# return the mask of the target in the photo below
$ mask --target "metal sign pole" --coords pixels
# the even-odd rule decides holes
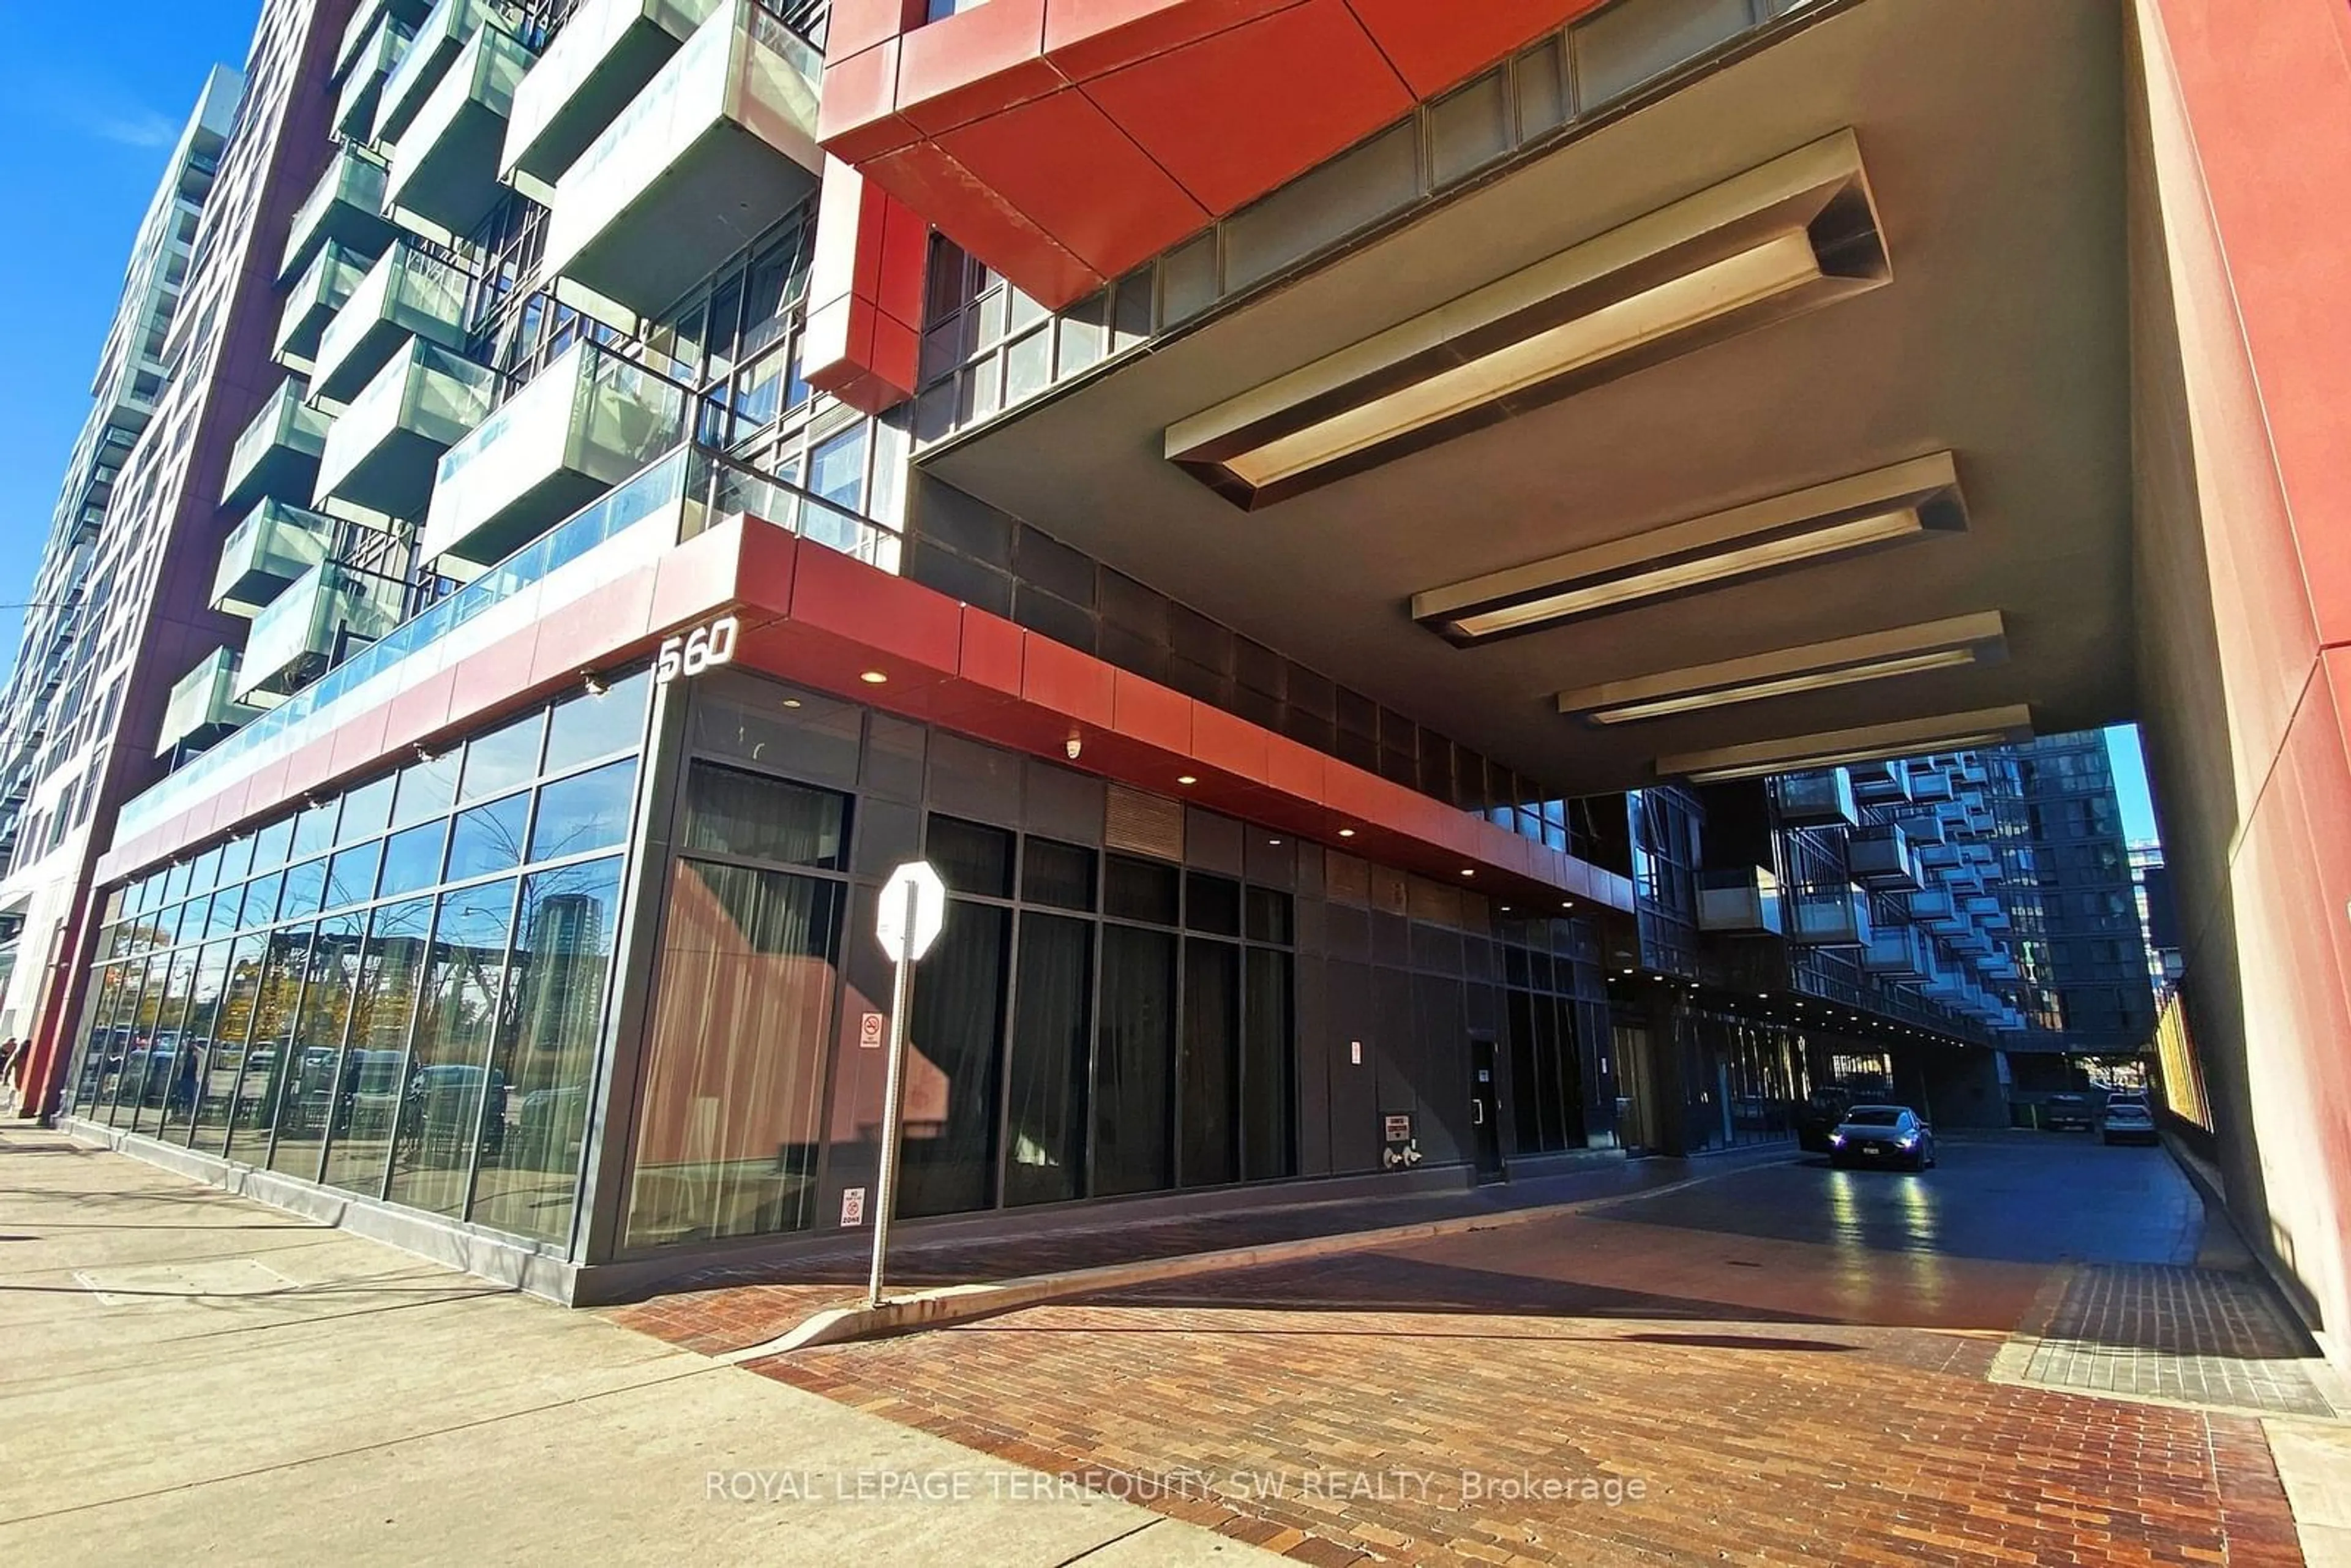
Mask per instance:
[[[885,1254],[893,1206],[900,1151],[904,1068],[915,956],[910,935],[915,930],[920,888],[911,881],[905,884],[904,930],[910,938],[896,958],[889,1023],[881,1166],[878,1178],[872,1253],[866,1306],[878,1308],[883,1299]]]

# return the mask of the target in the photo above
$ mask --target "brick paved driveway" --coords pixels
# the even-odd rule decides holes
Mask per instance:
[[[1952,1142],[1926,1178],[1777,1166],[1563,1218],[1031,1310],[958,1329],[757,1363],[763,1374],[1022,1463],[1068,1472],[1305,1562],[2019,1563],[2298,1563],[2293,1525],[2257,1420],[1986,1381],[1993,1355],[2062,1262],[2186,1263],[2195,1257],[2194,1204],[2168,1166],[2082,1143]]]

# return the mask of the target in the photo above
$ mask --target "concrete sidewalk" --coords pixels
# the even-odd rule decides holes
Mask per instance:
[[[596,1315],[570,1312],[44,1132],[0,1130],[0,1560],[18,1562],[183,1561],[212,1553],[239,1563],[693,1560],[813,1563],[1182,1564],[1274,1560],[1251,1547],[622,1329]]]

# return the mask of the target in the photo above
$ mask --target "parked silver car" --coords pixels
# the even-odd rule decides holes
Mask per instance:
[[[2109,1145],[2128,1142],[2153,1144],[2160,1142],[2147,1097],[2141,1093],[2119,1093],[2108,1096],[2104,1109],[2100,1129],[2103,1142]]]

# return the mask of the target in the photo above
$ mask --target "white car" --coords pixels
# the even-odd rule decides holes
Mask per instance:
[[[2109,1096],[2105,1103],[2100,1129],[2103,1142],[2109,1145],[2124,1142],[2155,1144],[2160,1141],[2147,1098],[2142,1093],[2122,1093]]]

